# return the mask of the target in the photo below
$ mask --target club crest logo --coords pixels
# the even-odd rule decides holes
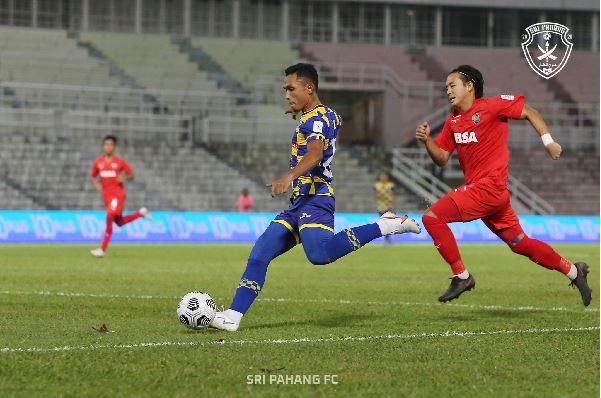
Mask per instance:
[[[572,39],[572,35],[567,27],[558,23],[546,22],[542,22],[528,26],[525,30],[526,33],[522,35],[523,42],[521,44],[525,57],[530,67],[540,76],[548,80],[559,73],[567,63],[571,53],[573,45],[570,41]]]
[[[478,124],[480,121],[480,115],[481,114],[477,113],[472,116],[472,120],[474,124]]]

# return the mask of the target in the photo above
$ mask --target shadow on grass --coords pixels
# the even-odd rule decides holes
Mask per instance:
[[[282,322],[265,323],[248,326],[244,329],[267,329],[284,327],[305,326],[311,325],[319,327],[333,328],[340,327],[347,327],[359,324],[365,323],[365,321],[376,317],[376,313],[372,316],[364,314],[339,313],[335,314],[328,314],[330,315],[315,318],[313,319],[293,320]]]
[[[470,309],[463,313],[456,313],[441,314],[440,318],[456,321],[463,321],[488,320],[493,321],[501,319],[549,319],[549,311],[531,310],[524,309],[519,311],[502,309]]]

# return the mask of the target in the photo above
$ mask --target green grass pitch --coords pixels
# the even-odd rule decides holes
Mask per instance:
[[[463,397],[599,397],[599,245],[554,245],[565,257],[590,263],[593,300],[590,307],[584,310],[577,290],[568,287],[569,281],[559,273],[539,267],[501,245],[462,245],[463,259],[477,280],[477,287],[449,305],[436,303],[437,296],[448,287],[449,270],[431,245],[368,246],[328,266],[312,266],[298,247],[272,262],[263,291],[236,333],[185,330],[176,317],[178,298],[192,290],[205,290],[221,305],[228,305],[246,262],[250,245],[113,245],[104,259],[91,258],[88,246],[0,246],[0,397],[129,397],[288,396]],[[304,375],[321,384],[297,384]],[[93,329],[105,323],[111,332],[101,333]]]

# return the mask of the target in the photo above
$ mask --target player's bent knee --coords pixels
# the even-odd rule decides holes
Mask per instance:
[[[435,218],[433,219],[438,219],[438,216],[430,209],[428,209],[423,215],[422,219],[427,216],[428,217]]]
[[[422,223],[427,230],[437,225],[444,224],[443,222],[442,222],[434,215],[434,217],[429,214],[433,214],[435,213],[427,212],[422,216]]]
[[[326,248],[310,247],[305,247],[305,253],[308,260],[314,265],[325,265],[330,263],[331,261],[325,249]]]

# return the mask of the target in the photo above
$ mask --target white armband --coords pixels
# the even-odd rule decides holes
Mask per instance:
[[[550,144],[554,142],[554,141],[550,133],[546,133],[542,135],[541,138],[544,145],[544,146],[548,146]]]

